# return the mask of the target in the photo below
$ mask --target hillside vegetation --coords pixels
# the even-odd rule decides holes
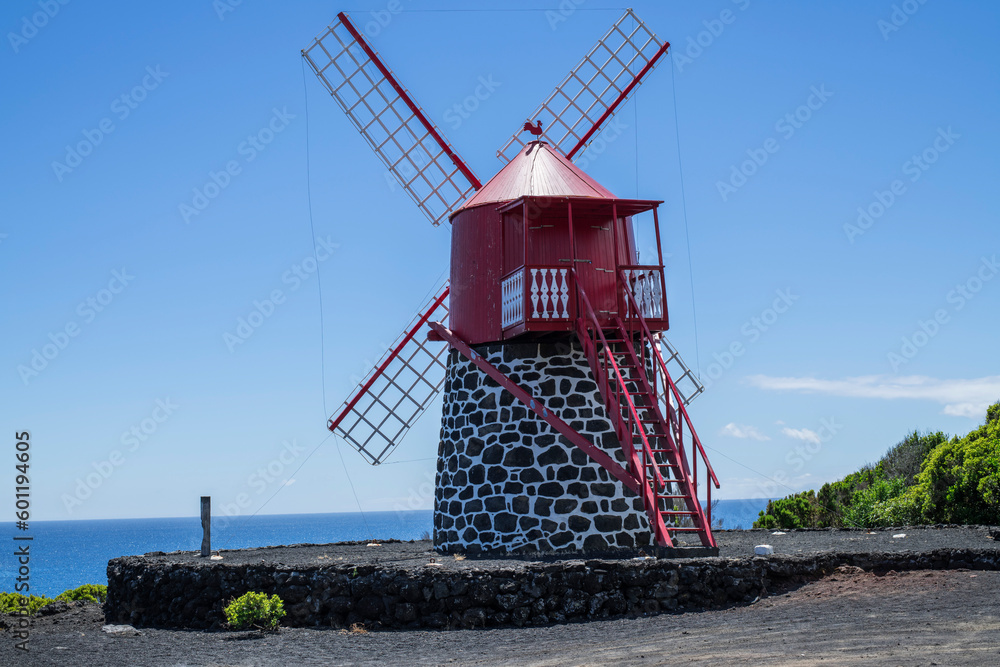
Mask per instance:
[[[1000,525],[1000,402],[988,407],[985,424],[962,437],[949,437],[942,433],[911,433],[887,451],[877,463],[868,465],[837,482],[825,484],[817,493],[812,490],[771,501],[754,524],[754,528],[849,527],[867,528],[942,523]]]

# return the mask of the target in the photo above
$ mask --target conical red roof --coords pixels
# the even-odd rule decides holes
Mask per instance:
[[[462,210],[486,204],[513,201],[524,196],[553,197],[580,197],[596,199],[618,199],[611,193],[544,141],[532,141],[525,145],[519,153],[473,196],[451,215],[453,216]]]

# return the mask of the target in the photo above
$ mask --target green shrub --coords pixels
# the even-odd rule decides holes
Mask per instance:
[[[74,589],[65,591],[54,598],[50,598],[43,596],[25,596],[19,593],[10,593],[0,592],[0,613],[6,614],[19,613],[22,609],[26,608],[29,614],[33,615],[41,608],[58,600],[68,602],[83,600],[101,604],[107,600],[107,586],[86,584]],[[26,604],[21,603],[26,599]]]
[[[886,478],[902,478],[907,485],[914,484],[916,476],[921,470],[922,463],[933,449],[949,439],[943,432],[920,434],[915,430],[894,446],[888,450],[879,463]]]
[[[84,600],[96,603],[102,603],[106,601],[107,597],[107,586],[102,585],[85,584],[75,589],[68,590],[58,595],[55,599],[70,602],[80,600]]]
[[[19,593],[12,593],[0,592],[0,613],[9,614],[19,613],[26,608],[28,613],[33,615],[42,607],[55,601],[50,598],[42,596],[25,596]],[[21,601],[27,600],[26,604]]]
[[[856,491],[849,506],[845,510],[843,516],[843,523],[848,526],[864,528],[872,528],[883,524],[879,523],[877,512],[878,507],[901,496],[906,488],[903,479],[898,477],[891,479],[877,479],[867,488]]]
[[[819,510],[815,493],[810,491],[792,495],[782,499],[769,501],[765,510],[760,512],[758,520],[754,522],[753,528],[772,529],[778,528],[785,529],[791,529],[814,526],[818,520]]]
[[[1000,402],[991,405],[987,410],[986,420],[987,424],[1000,423]]]
[[[282,601],[278,595],[272,595],[269,599],[266,594],[257,592],[248,592],[239,598],[230,602],[224,609],[228,623],[233,629],[240,630],[252,627],[262,630],[277,630],[280,620],[286,613]]]
[[[915,488],[910,487],[902,494],[893,498],[875,503],[871,515],[873,525],[880,527],[914,525],[923,523],[918,495]]]
[[[965,523],[994,525],[1000,523],[1000,403],[996,403],[987,410],[987,422],[961,439],[955,438],[938,446],[929,454],[917,479],[916,488],[923,518],[929,523]]]
[[[963,437],[950,439],[942,432],[920,434],[916,430],[888,450],[877,463],[868,465],[836,482],[824,484],[815,495],[810,491],[770,502],[754,524],[755,528],[839,527],[850,526],[867,528],[928,523],[1000,524],[1000,401],[987,408],[985,424]]]
[[[836,482],[825,484],[817,495],[817,503],[820,509],[817,527],[840,527],[853,524],[846,522],[844,518],[859,491],[863,491],[879,481],[885,478],[881,462],[874,465],[868,464],[856,472],[848,475],[843,479]]]

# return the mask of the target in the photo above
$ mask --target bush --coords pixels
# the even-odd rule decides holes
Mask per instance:
[[[223,609],[231,629],[242,630],[252,627],[262,630],[277,630],[280,619],[286,615],[282,600],[275,594],[269,598],[266,594],[257,592],[248,592],[239,598],[232,601]]]
[[[996,403],[987,410],[987,422],[961,439],[955,438],[938,446],[929,454],[917,479],[916,489],[923,518],[930,523],[965,523],[994,525],[1000,523],[1000,403]]]
[[[754,524],[755,528],[837,527],[850,526],[866,528],[927,523],[1000,524],[1000,401],[987,409],[986,422],[963,438],[950,439],[942,432],[921,434],[914,431],[888,450],[876,464],[870,464],[836,482],[824,484],[816,495],[810,491],[770,502]]]
[[[921,435],[915,430],[897,444],[890,448],[879,463],[886,478],[902,478],[907,485],[914,484],[916,476],[921,470],[922,463],[933,449],[949,439],[943,432],[931,433]]]
[[[901,495],[875,504],[871,514],[873,525],[880,527],[914,525],[923,523],[918,495],[912,486]]]
[[[865,490],[884,478],[881,462],[875,465],[868,464],[859,470],[836,482],[825,484],[817,495],[817,500],[820,510],[818,523],[813,525],[821,527],[840,527],[853,524],[846,522],[844,518],[859,491]]]
[[[849,506],[845,510],[843,517],[843,523],[848,526],[864,528],[871,528],[885,524],[880,523],[878,508],[902,495],[906,488],[903,479],[898,477],[893,479],[879,479],[866,488],[856,492]]]
[[[101,585],[85,584],[75,589],[66,591],[58,595],[55,599],[70,602],[80,600],[84,600],[96,603],[104,603],[107,598],[107,586]]]
[[[758,520],[754,522],[753,528],[772,529],[778,528],[785,529],[791,529],[814,526],[818,520],[819,510],[815,493],[810,491],[792,495],[782,499],[769,501],[765,510],[760,512]]]
[[[25,596],[19,593],[12,593],[0,592],[0,613],[7,614],[21,613],[22,610],[27,609],[28,613],[33,615],[42,607],[55,601],[50,598],[42,596]],[[21,601],[26,600],[26,603]]]
[[[29,614],[33,615],[41,608],[58,600],[68,602],[83,600],[102,604],[107,598],[107,586],[86,584],[74,589],[65,591],[53,599],[43,596],[25,596],[19,593],[8,593],[0,592],[0,613],[5,614],[19,613],[26,608]],[[26,603],[21,602],[26,599]]]

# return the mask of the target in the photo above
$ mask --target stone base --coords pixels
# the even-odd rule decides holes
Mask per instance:
[[[448,359],[435,495],[434,546],[443,552],[524,552],[603,551],[649,545],[652,539],[641,499],[468,361],[453,350]],[[624,456],[605,411],[602,399],[580,346],[567,343],[491,344],[474,348],[483,358],[530,392],[567,423],[624,465]]]

